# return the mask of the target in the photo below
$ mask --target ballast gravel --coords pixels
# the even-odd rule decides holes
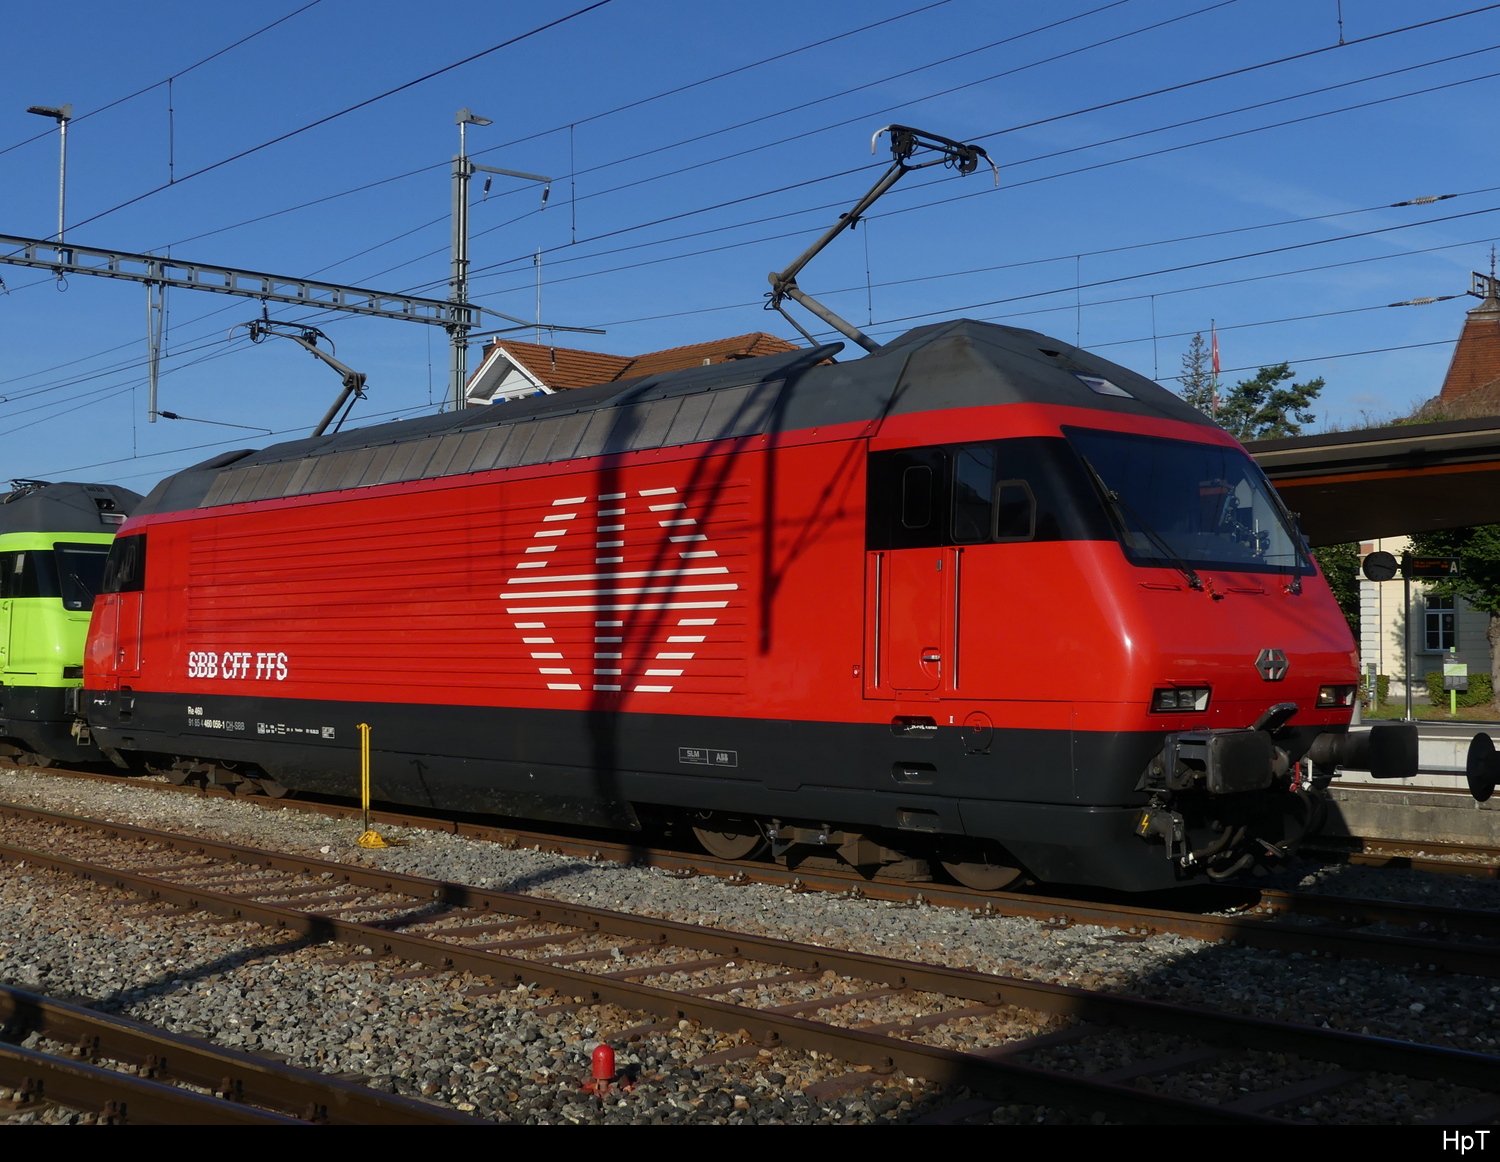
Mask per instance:
[[[581,1092],[593,1046],[652,1018],[606,1006],[555,1012],[556,996],[502,991],[461,973],[420,973],[396,961],[359,961],[349,946],[307,946],[254,925],[210,922],[50,872],[6,866],[0,876],[0,981],[89,1004],[252,1052],[279,1054],[296,1065],[358,1075],[376,1086],[457,1106],[506,1123],[862,1123],[908,1122],[966,1096],[915,1080],[884,1077],[843,1096],[809,1097],[808,1088],[849,1072],[846,1065],[794,1050],[762,1050],[757,1057],[695,1069],[692,1062],[741,1042],[738,1033],[693,1025],[648,1031],[618,1054],[635,1087],[602,1100]],[[0,770],[0,800],[480,886],[816,944],[1491,1053],[1500,1045],[1500,984],[1355,960],[1328,962],[1261,950],[1218,946],[1168,934],[1121,940],[1116,930],[850,899],[595,862],[423,830],[381,828],[404,846],[372,851],[354,846],[358,825],[309,813],[20,771]],[[1500,904],[1500,884],[1413,872],[1302,863],[1285,874],[1308,890],[1487,908]],[[1277,1112],[1297,1120],[1351,1124],[1421,1122],[1474,1101],[1474,1092],[1427,1084],[1418,1093],[1374,1079]],[[1293,1055],[1242,1054],[1232,1087],[1221,1069],[1210,1083],[1192,1072],[1137,1083],[1144,1088],[1219,1101],[1301,1080],[1310,1068]],[[1066,1072],[1099,1073],[1180,1050],[1172,1039],[1120,1033],[1033,1053],[1029,1062]],[[1065,1020],[1017,1011],[925,1029],[917,1039],[958,1050],[1066,1028]],[[1056,1110],[1001,1105],[990,1120],[1010,1124],[1090,1120]],[[908,1016],[923,1007],[908,997],[894,1013]]]

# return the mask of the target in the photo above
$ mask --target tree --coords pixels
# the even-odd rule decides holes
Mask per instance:
[[[1216,381],[1212,368],[1212,354],[1201,332],[1194,335],[1182,360],[1183,373],[1180,377],[1182,399],[1211,418],[1215,412]]]
[[[1459,557],[1460,576],[1428,583],[1428,593],[1440,596],[1461,596],[1475,609],[1489,616],[1486,634],[1491,660],[1492,691],[1500,695],[1500,524],[1417,534],[1411,539],[1411,550],[1414,555]],[[1492,693],[1492,703],[1500,704]]]
[[[1356,542],[1326,546],[1313,550],[1313,554],[1331,589],[1357,641],[1359,640],[1359,546]]]
[[[1242,441],[1301,435],[1303,424],[1312,423],[1316,416],[1308,407],[1326,385],[1323,377],[1282,387],[1293,375],[1287,362],[1261,367],[1252,379],[1241,381],[1226,393],[1220,406],[1217,419],[1220,424]]]

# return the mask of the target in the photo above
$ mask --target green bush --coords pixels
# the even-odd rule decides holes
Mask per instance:
[[[1387,703],[1390,679],[1388,675],[1376,675],[1376,698],[1373,705],[1383,705]],[[1366,675],[1362,675],[1359,682],[1358,696],[1362,703],[1367,700],[1367,689],[1368,683]]]
[[[1461,707],[1472,707],[1489,704],[1492,699],[1492,685],[1491,674],[1470,672],[1468,676],[1468,690],[1458,692],[1457,705]],[[1429,697],[1433,705],[1440,706],[1449,704],[1450,692],[1443,688],[1443,676],[1441,671],[1428,671],[1426,675],[1426,684]]]

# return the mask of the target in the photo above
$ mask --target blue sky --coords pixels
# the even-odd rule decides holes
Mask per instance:
[[[800,283],[879,338],[960,314],[1041,330],[1163,379],[1178,374],[1187,336],[1217,320],[1227,381],[1282,359],[1326,380],[1319,424],[1391,416],[1436,393],[1470,299],[1389,308],[1410,298],[1462,294],[1500,236],[1500,194],[1491,115],[1500,76],[1500,6],[1434,0],[1419,6],[1380,0],[1063,0],[1043,5],[976,0],[734,4],[618,0],[201,175],[197,171],[585,7],[590,1],[471,4],[447,13],[379,0],[253,5],[79,0],[66,9],[8,5],[9,43],[48,48],[11,55],[0,85],[0,233],[46,238],[56,230],[57,134],[25,106],[70,102],[68,241],[444,297],[448,270],[449,160],[457,145],[454,111],[467,105],[495,123],[469,132],[476,161],[558,177],[544,210],[535,187],[503,179],[472,209],[474,301],[528,320],[537,312],[537,250],[545,321],[608,331],[556,342],[627,354],[761,329],[793,337],[784,320],[761,309],[767,271],[783,266],[870,186],[887,156],[869,154],[870,134],[893,121],[984,144],[1001,169],[1001,185],[935,168],[912,176],[805,271]],[[75,276],[62,286],[41,273],[0,264],[0,428],[8,434],[4,476],[108,480],[140,489],[219,450],[305,434],[337,392],[337,377],[286,341],[252,346],[227,332],[259,313],[253,300],[171,291],[160,406],[184,415],[278,433],[145,419],[145,289],[135,284]],[[448,339],[438,328],[280,307],[271,316],[321,325],[371,386],[354,424],[428,411],[445,393]],[[195,69],[191,65],[283,17],[290,17]],[[1463,195],[1416,207],[1390,204],[1437,193]]]

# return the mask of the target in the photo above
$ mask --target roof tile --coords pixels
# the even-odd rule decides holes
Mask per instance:
[[[1451,403],[1500,378],[1500,300],[1490,296],[1468,312],[1439,396],[1442,403]]]

